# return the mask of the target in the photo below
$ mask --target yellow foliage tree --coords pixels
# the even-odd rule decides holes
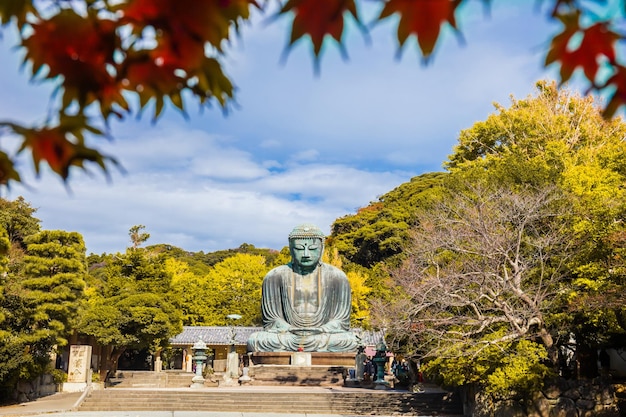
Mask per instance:
[[[369,322],[369,307],[368,296],[372,289],[365,284],[369,276],[365,273],[354,271],[348,271],[346,274],[350,284],[352,297],[351,306],[351,325],[358,327],[367,327]],[[323,258],[324,261],[340,269],[343,269],[343,263],[336,247],[325,251]]]
[[[209,286],[205,277],[199,276],[193,273],[186,262],[172,258],[168,258],[165,262],[165,269],[172,277],[172,285],[173,291],[176,295],[175,299],[178,301],[182,313],[183,325],[193,326],[205,324],[205,318],[210,313],[205,302],[203,302],[210,290]]]
[[[269,270],[264,256],[248,254],[236,254],[215,265],[206,277],[206,281],[209,289],[207,296],[204,300],[208,303],[209,314],[206,318],[207,324],[216,325],[228,325],[226,316],[232,314],[238,314],[243,317],[235,324],[240,325],[261,325],[261,290],[263,278]]]

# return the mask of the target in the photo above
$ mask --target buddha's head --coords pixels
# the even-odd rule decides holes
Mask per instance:
[[[320,263],[324,248],[324,234],[317,226],[310,224],[302,224],[294,228],[289,235],[289,246],[292,259],[292,264],[297,271],[303,273],[308,273],[314,270]]]

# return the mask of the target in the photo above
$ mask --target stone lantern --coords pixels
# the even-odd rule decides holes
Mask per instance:
[[[225,386],[238,385],[239,373],[239,356],[236,350],[236,335],[234,327],[234,322],[242,318],[242,316],[238,314],[230,314],[225,317],[231,322],[230,329],[230,339],[229,343],[230,347],[227,356],[226,370],[223,377]]]
[[[382,339],[376,346],[376,353],[373,360],[376,365],[377,369],[377,375],[375,383],[376,384],[375,389],[386,389],[389,387],[389,383],[384,379],[385,373],[385,364],[387,360],[387,356],[386,355],[387,351],[387,347]]]
[[[203,388],[205,380],[203,376],[203,365],[208,356],[206,354],[207,346],[201,338],[193,345],[192,349],[194,354],[193,359],[195,361],[196,365],[195,375],[192,379],[192,383],[191,388]]]
[[[231,321],[230,328],[230,338],[229,342],[230,346],[230,352],[234,352],[235,350],[236,339],[236,335],[234,327],[234,321],[238,320],[242,318],[242,316],[238,314],[230,314],[225,317]]]

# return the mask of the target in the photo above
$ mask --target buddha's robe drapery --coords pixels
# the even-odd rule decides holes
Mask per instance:
[[[262,303],[263,331],[253,333],[248,340],[248,351],[265,352],[292,351],[321,352],[337,352],[356,351],[359,344],[357,336],[349,330],[349,322],[351,307],[351,292],[348,280],[342,271],[328,264],[321,263],[313,272],[304,277],[296,273],[291,265],[284,265],[271,270],[264,279],[262,290]]]

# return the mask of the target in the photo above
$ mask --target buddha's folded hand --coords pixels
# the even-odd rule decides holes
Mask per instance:
[[[323,333],[323,329],[322,329],[318,327],[294,327],[289,330],[292,333],[299,335],[305,335],[318,334]]]

